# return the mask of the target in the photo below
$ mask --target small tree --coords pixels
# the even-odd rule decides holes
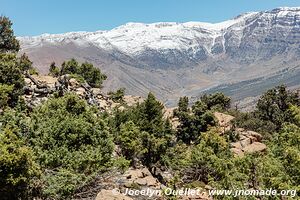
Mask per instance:
[[[206,104],[200,100],[201,101],[194,102],[196,103],[192,106],[192,110],[189,109],[188,106],[189,101],[187,97],[181,97],[178,104],[178,109],[174,110],[174,114],[179,120],[179,125],[177,128],[177,139],[182,141],[187,144],[189,144],[192,142],[198,142],[198,141],[202,131],[203,132],[207,131],[209,126],[211,125],[211,126],[215,124],[215,121],[213,116],[209,111]]]
[[[13,52],[18,52],[20,48],[19,42],[18,41],[14,35],[14,33],[12,29],[12,23],[8,18],[4,16],[0,16],[0,53]]]
[[[206,95],[208,94],[203,95],[200,99],[205,105],[206,103],[207,109],[209,109],[210,110],[214,108],[220,110],[225,110],[229,108],[230,106],[231,99],[223,94],[224,93],[218,92],[217,93]]]
[[[30,60],[26,54],[24,52],[20,58],[20,63],[19,67],[21,71],[27,71],[32,68],[32,61],[30,61]]]
[[[105,79],[106,81],[107,76],[106,75],[101,73],[100,69],[99,69],[95,67],[90,63],[84,62],[86,63],[82,63],[78,70],[77,74],[81,75],[92,87],[101,87],[102,84]]]
[[[73,58],[69,61],[67,61],[63,62],[61,69],[61,74],[77,74],[78,72],[79,67],[79,63]]]
[[[290,109],[288,108],[292,105],[300,105],[300,100],[298,95],[299,94],[288,91],[284,85],[282,85],[275,88],[269,90],[261,96],[261,97],[258,101],[256,108],[257,109],[256,113],[259,118],[263,120],[272,122],[276,126],[278,130],[279,129],[281,128],[283,123],[286,122],[293,122],[293,115]]]
[[[107,76],[106,75],[101,73],[101,70],[95,67],[90,63],[85,62],[80,65],[75,59],[71,59],[70,61],[65,61],[62,65],[60,72],[61,75],[68,74],[77,75],[81,77],[89,84],[93,87],[101,87],[102,84],[105,79],[106,81]]]
[[[58,77],[60,74],[60,69],[56,66],[55,62],[52,62],[49,69],[49,75],[52,75],[54,77]]]
[[[132,161],[134,166],[136,165],[136,162],[138,158],[140,158],[143,153],[143,149],[141,137],[142,134],[138,127],[131,121],[126,122],[126,123],[121,125],[120,133],[118,137],[118,141],[122,150],[124,156],[128,159]]]
[[[218,134],[218,130],[214,129],[202,134],[202,139],[198,145],[192,150],[191,161],[191,171],[192,173],[190,178],[196,180],[201,181],[207,184],[210,181],[214,180],[216,181],[225,178],[225,174],[229,172],[232,165],[228,156],[229,152],[228,144],[224,138]]]
[[[120,102],[120,103],[124,101],[123,99],[125,92],[125,88],[121,88],[119,89],[115,92],[109,92],[108,94],[110,98],[111,99],[115,102]]]
[[[22,71],[19,67],[20,62],[19,61],[15,54],[0,54],[0,84],[4,84],[9,85],[14,87],[14,89],[9,95],[8,105],[13,106],[17,103],[19,97],[23,92],[23,88],[25,85],[24,77]]]

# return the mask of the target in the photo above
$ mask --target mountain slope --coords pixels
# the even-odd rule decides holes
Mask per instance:
[[[52,61],[59,63],[66,59],[74,57],[82,61],[88,61],[97,65],[110,77],[104,86],[106,91],[120,87],[126,87],[129,94],[138,95],[145,95],[148,91],[152,91],[163,100],[168,100],[167,104],[173,105],[177,98],[182,95],[197,96],[204,91],[213,91],[220,89],[226,92],[234,85],[234,99],[240,100],[250,96],[256,96],[257,89],[264,90],[277,84],[285,83],[293,73],[286,73],[288,70],[300,70],[300,7],[298,8],[278,8],[270,11],[246,13],[227,21],[215,24],[198,22],[176,23],[157,23],[151,24],[129,23],[109,31],[85,32],[76,32],[52,35],[46,34],[40,36],[19,38],[21,42],[22,52],[26,52],[34,62],[35,66],[43,73],[47,73],[48,67]],[[289,81],[289,86],[296,87],[300,84],[300,80]],[[252,84],[256,79],[265,80],[264,84]],[[271,78],[285,74],[286,78],[282,79]],[[245,92],[245,82],[250,90]],[[238,95],[242,90],[244,95]],[[239,87],[240,82],[244,87]],[[269,80],[281,80],[279,82]]]

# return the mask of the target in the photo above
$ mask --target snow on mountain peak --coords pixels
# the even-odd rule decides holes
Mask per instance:
[[[44,44],[45,43],[54,43],[73,42],[79,45],[86,45],[91,43],[103,49],[116,49],[130,55],[137,55],[146,49],[161,50],[176,49],[180,50],[195,49],[201,46],[206,49],[207,52],[210,52],[217,38],[223,38],[226,31],[231,29],[238,30],[242,30],[244,26],[248,26],[248,20],[260,17],[268,18],[281,17],[288,16],[292,12],[298,16],[300,16],[300,7],[291,8],[283,7],[281,8],[277,8],[270,11],[262,12],[252,12],[243,14],[238,16],[233,19],[218,23],[194,22],[179,23],[173,22],[163,22],[147,24],[143,23],[136,23],[130,22],[115,28],[109,31],[83,32],[73,32],[62,34],[45,34],[33,37],[25,37],[17,38],[21,40],[22,48],[25,48]]]

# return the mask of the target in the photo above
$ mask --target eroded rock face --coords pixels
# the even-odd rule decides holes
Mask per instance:
[[[252,131],[245,130],[242,128],[234,128],[233,130],[232,121],[234,118],[233,116],[218,112],[215,112],[214,115],[218,122],[218,124],[220,128],[220,133],[221,135],[230,130],[235,132],[238,136],[239,140],[230,144],[231,148],[231,150],[234,154],[235,155],[241,157],[246,153],[264,152],[266,150],[267,146],[261,142],[262,140],[262,135],[256,132]]]
[[[267,148],[265,144],[259,142],[255,142],[249,145],[244,148],[243,147],[243,151],[246,153],[249,153],[262,152],[266,150]]]
[[[28,75],[27,73],[28,78],[25,78],[25,84],[26,82],[24,99],[28,106],[32,108],[40,104],[45,101],[55,93],[62,95],[69,92],[73,92],[78,95],[83,99],[84,99],[90,104],[97,106],[101,111],[105,111],[110,112],[114,109],[117,108],[121,110],[125,108],[120,103],[114,102],[109,96],[103,93],[101,89],[97,88],[92,88],[86,83],[79,83],[76,79],[72,78],[68,75],[64,75],[60,77],[56,78],[51,76],[35,75]],[[141,103],[144,99],[142,97],[129,95],[125,95],[123,100],[125,105],[132,106],[137,103]]]
[[[238,127],[235,131],[240,139],[236,142],[230,144],[231,146],[231,150],[235,155],[240,157],[244,156],[245,153],[249,153],[264,152],[267,148],[267,146],[265,144],[261,143],[262,139],[262,135],[258,133],[253,131],[249,131],[239,128]]]
[[[234,118],[233,116],[218,112],[215,112],[214,115],[218,122],[218,124],[221,129],[221,133],[224,134],[224,133],[232,128],[232,124],[231,122]]]

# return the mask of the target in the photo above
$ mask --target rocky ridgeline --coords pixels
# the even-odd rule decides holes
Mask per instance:
[[[29,108],[32,108],[38,105],[47,100],[56,93],[57,95],[62,96],[68,92],[73,92],[77,94],[82,98],[86,100],[90,105],[98,106],[101,111],[106,111],[110,112],[115,108],[124,109],[123,104],[114,101],[110,99],[108,95],[102,93],[101,89],[97,88],[93,88],[86,83],[80,83],[69,75],[64,75],[57,78],[50,76],[44,76],[32,75],[26,74],[25,83],[26,81],[25,92],[24,97],[25,101]],[[123,98],[125,104],[130,106],[143,101],[142,97],[128,95]]]

